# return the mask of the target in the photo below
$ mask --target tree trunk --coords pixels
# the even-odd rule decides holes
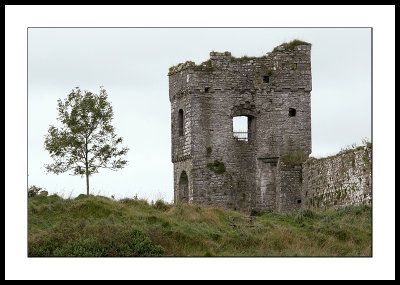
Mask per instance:
[[[88,161],[88,141],[86,137],[85,142],[85,171],[86,177],[87,193],[88,198],[89,196],[89,178]]]
[[[87,196],[89,196],[89,176],[88,171],[86,166],[86,178],[87,192]]]

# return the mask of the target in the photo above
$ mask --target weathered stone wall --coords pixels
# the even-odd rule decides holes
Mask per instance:
[[[174,201],[180,201],[191,202],[193,199],[193,182],[191,170],[192,170],[192,152],[191,154],[192,141],[191,114],[192,116],[191,107],[191,96],[188,90],[185,71],[180,74],[177,74],[174,80],[169,82],[169,95],[171,103],[171,141],[172,139],[171,148],[171,160],[174,164]],[[183,173],[187,175],[188,179],[188,189],[184,190],[179,187],[180,180]],[[183,110],[183,134],[179,134],[179,110]]]
[[[175,96],[174,100],[171,104],[171,128],[172,136],[171,134],[172,144],[172,162],[183,161],[191,156],[191,140],[192,136],[191,123],[191,113],[190,96],[186,91]],[[183,110],[183,135],[179,135],[179,110]]]
[[[372,190],[371,177],[372,169],[371,156],[372,152],[370,146],[364,146],[352,150],[348,150],[341,152],[334,156],[318,159],[311,158],[303,164],[303,172],[302,170],[303,180],[302,191],[303,207],[307,208],[327,210],[352,205],[360,205],[365,204],[370,205],[372,200]]]
[[[294,165],[286,164],[282,161],[280,161],[279,166],[280,171],[279,172],[278,182],[277,197],[277,205],[276,209],[279,211],[289,211],[299,209],[302,207],[302,164]]]
[[[281,45],[265,56],[236,58],[228,52],[210,52],[210,59],[198,66],[189,61],[171,68],[169,75],[169,95],[171,103],[172,159],[174,165],[175,199],[179,201],[179,181],[183,170],[188,173],[189,185],[189,202],[223,207],[248,212],[255,210],[261,211],[299,207],[295,204],[300,192],[298,184],[298,170],[278,168],[279,157],[284,154],[300,150],[309,155],[311,151],[311,45],[304,43],[294,46]],[[233,120],[234,116],[248,116],[250,139],[246,141],[239,141],[233,137]],[[183,136],[178,136],[178,113],[181,108],[184,113],[185,131]],[[297,189],[295,195],[290,192],[293,187]],[[289,109],[295,110],[295,114],[290,115]],[[291,181],[295,181],[295,185],[290,186]],[[283,192],[285,199],[280,197]]]

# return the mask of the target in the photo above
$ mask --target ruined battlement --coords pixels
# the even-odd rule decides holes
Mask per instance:
[[[303,89],[306,91],[311,91],[311,45],[301,44],[290,48],[283,45],[279,46],[266,55],[259,57],[250,57],[246,56],[238,58],[232,56],[230,52],[210,52],[210,59],[197,65],[192,61],[187,61],[171,67],[168,74],[170,78],[170,100],[173,100],[173,96],[186,90],[194,91],[198,89],[200,92],[208,87],[211,88],[211,92],[215,89],[272,89],[277,90],[288,89],[292,90]],[[209,86],[212,77],[212,86]]]
[[[220,52],[210,51],[210,59],[198,65],[197,65],[192,61],[187,61],[171,67],[168,74],[169,76],[184,70],[189,69],[193,71],[207,71],[211,64],[218,65],[231,62],[241,62],[247,64],[251,64],[255,61],[260,60],[267,60],[269,56],[273,57],[278,54],[282,55],[283,54],[291,55],[294,52],[307,53],[308,55],[311,50],[311,44],[303,41],[295,40],[289,43],[284,43],[274,48],[272,52],[268,52],[266,55],[259,57],[251,57],[245,56],[238,58],[232,56],[230,52],[226,51],[224,52]],[[278,58],[279,61],[282,58]]]
[[[311,91],[312,87],[311,68],[311,44],[296,40],[276,47],[271,53],[258,57],[233,57],[230,52],[211,52],[208,60],[198,65],[190,60],[170,68],[169,73],[169,96],[171,104],[171,133],[172,142],[171,159],[174,164],[175,201],[213,205],[245,211],[257,210],[288,209],[299,207],[301,184],[297,182],[302,170],[282,168],[281,156],[293,152],[302,152],[307,157],[311,152]],[[243,138],[239,138],[233,128],[233,120],[237,117],[247,117],[247,129],[242,132]]]

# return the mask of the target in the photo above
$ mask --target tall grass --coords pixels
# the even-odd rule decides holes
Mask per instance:
[[[38,195],[28,199],[28,256],[35,256],[247,256],[371,256],[371,209],[367,207],[351,207],[325,213],[306,210],[282,213],[273,212],[258,215],[253,227],[249,227],[247,221],[239,222],[236,228],[232,227],[229,216],[245,214],[212,207],[183,204],[169,204],[161,200],[149,204],[146,200],[137,198],[116,200],[100,196],[79,196],[74,199],[65,199],[56,195],[46,196]]]
[[[299,150],[292,152],[283,154],[281,157],[282,162],[286,163],[285,164],[294,166],[295,165],[300,165],[307,160],[308,156],[307,154],[300,150]]]

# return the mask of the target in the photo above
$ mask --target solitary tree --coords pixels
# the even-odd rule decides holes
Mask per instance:
[[[122,143],[122,138],[115,135],[114,128],[111,124],[113,117],[113,112],[112,107],[107,100],[107,95],[106,90],[101,87],[99,96],[85,90],[83,95],[80,89],[76,86],[64,101],[58,100],[58,120],[63,124],[60,129],[52,125],[49,127],[48,132],[45,136],[45,149],[48,150],[54,161],[52,164],[45,164],[46,172],[52,172],[56,174],[63,173],[71,170],[73,175],[86,176],[86,183],[87,195],[89,195],[89,176],[95,173],[101,168],[107,168],[113,170],[117,170],[122,168],[128,163],[123,158],[129,149],[125,146],[118,149],[118,145]]]

